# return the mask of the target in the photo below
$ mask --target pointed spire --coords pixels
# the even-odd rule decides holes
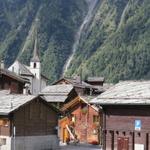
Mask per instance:
[[[34,30],[35,30],[34,33],[35,31],[34,35],[35,33],[34,37],[35,39],[34,43],[34,47],[33,56],[31,60],[33,62],[40,62],[38,50],[38,41],[37,37],[38,39],[37,31],[37,24],[36,26]],[[36,20],[36,25],[37,23],[37,22]]]

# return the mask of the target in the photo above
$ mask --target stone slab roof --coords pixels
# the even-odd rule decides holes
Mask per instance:
[[[15,94],[9,94],[9,91],[3,90],[1,91],[0,92],[0,115],[7,115],[20,107],[25,104],[29,102],[35,98],[37,97],[32,95]]]
[[[18,61],[19,65],[20,73],[24,75],[34,76],[31,72],[29,68],[30,67],[23,64]]]
[[[58,83],[60,82],[58,81],[65,80],[70,84],[71,84],[75,87],[86,88],[90,88],[95,89],[95,87],[83,81],[78,81],[77,79],[73,79],[64,77],[62,78],[52,84],[55,85]]]
[[[66,95],[45,95],[40,97],[43,98],[45,101],[50,102],[63,102],[61,103],[65,102],[65,100],[69,97]]]
[[[104,105],[150,105],[150,80],[148,81],[142,80],[140,81],[122,81],[117,84],[109,89],[105,92],[100,95],[92,100],[91,103],[94,103]]]
[[[47,86],[43,89],[41,93],[46,93],[50,94],[51,93],[55,93],[59,94],[64,93],[68,94],[73,88],[73,86],[71,85],[61,84],[59,85],[55,85]]]
[[[16,80],[24,83],[25,82],[30,82],[28,80],[23,78],[15,73],[10,71],[6,69],[0,69],[0,74],[3,74],[12,78]]]
[[[30,66],[25,65],[20,62],[20,61],[17,60],[13,63],[16,64],[17,64],[19,68],[19,74],[23,76],[30,76],[34,77],[35,76],[30,70]],[[49,80],[47,77],[42,74],[41,73],[41,77],[46,80]]]
[[[65,101],[68,97],[69,93],[73,90],[73,86],[71,85],[62,84],[58,85],[54,85],[45,87],[40,94],[42,97],[43,98],[48,102],[65,102]]]
[[[104,77],[88,77],[87,80],[89,82],[104,82],[105,78],[104,80]]]

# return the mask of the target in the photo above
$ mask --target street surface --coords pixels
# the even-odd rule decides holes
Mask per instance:
[[[84,144],[78,144],[76,145],[72,144],[70,145],[64,146],[60,146],[60,150],[101,150],[100,146],[90,145],[84,145],[86,144],[82,145]]]

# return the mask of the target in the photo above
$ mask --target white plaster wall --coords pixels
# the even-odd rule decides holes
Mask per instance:
[[[40,93],[47,85],[47,83],[45,79],[41,79],[41,90]]]
[[[7,69],[10,71],[14,72],[19,75],[19,65],[17,61],[16,61]]]
[[[32,94],[35,95],[39,94],[40,90],[40,83],[41,81],[39,79],[35,78],[33,78],[32,86],[33,90]]]
[[[15,150],[58,150],[59,148],[59,144],[58,139],[56,135],[48,135],[46,136],[32,136],[20,137],[16,137],[15,140]],[[12,137],[12,149],[10,150],[14,150],[13,146],[14,144],[14,140]]]
[[[0,136],[0,138],[5,138],[6,140],[6,145],[0,146],[0,150],[11,150],[11,137],[5,136]]]
[[[46,81],[43,79],[40,80],[36,78],[33,78],[32,88],[33,86],[32,91],[33,95],[35,95],[39,94],[42,90],[43,89],[46,87]]]
[[[29,79],[31,84],[29,88],[32,94],[35,95],[39,94],[39,92],[46,87],[46,80],[42,78],[41,77],[41,66],[40,62],[36,62],[36,68],[34,68],[34,62],[30,62],[30,67],[28,68],[35,77],[24,76]],[[20,74],[19,64],[18,61],[15,61],[8,69],[8,70],[13,71],[17,74]]]
[[[39,79],[40,81],[41,77],[41,66],[40,62],[35,62],[36,64],[36,68],[34,68],[34,62],[30,62],[30,69],[31,73],[35,75],[37,79]]]
[[[39,93],[41,90],[41,66],[40,62],[30,62],[30,70],[31,72],[34,76],[32,83],[32,94],[35,95],[39,94]],[[34,63],[36,63],[36,68],[34,68]]]

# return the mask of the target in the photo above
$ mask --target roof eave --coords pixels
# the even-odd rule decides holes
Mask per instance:
[[[112,105],[113,106],[120,105],[125,106],[129,105],[132,106],[136,106],[137,105],[138,106],[143,105],[143,106],[147,105],[148,106],[149,105],[150,107],[150,103],[146,104],[148,103],[100,103],[92,102],[92,104],[94,104],[104,106],[108,106]]]

